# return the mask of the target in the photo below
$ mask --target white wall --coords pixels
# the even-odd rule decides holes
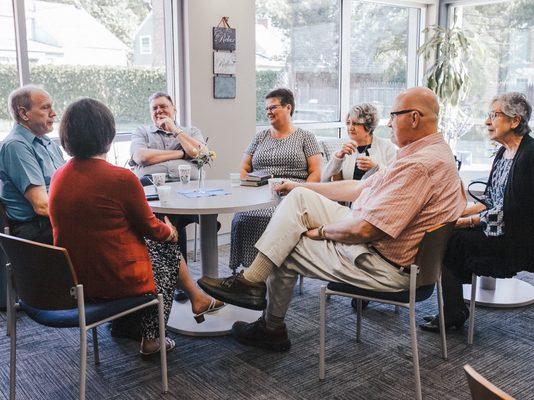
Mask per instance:
[[[255,0],[184,0],[184,16],[187,21],[186,44],[186,59],[189,71],[189,79],[188,84],[190,119],[193,125],[201,129],[205,137],[209,137],[209,147],[217,152],[217,158],[212,168],[207,169],[207,179],[228,178],[229,172],[237,172],[243,152],[249,143],[255,132],[255,92],[256,88],[255,67]],[[237,68],[236,75],[237,87],[235,99],[213,99],[213,67],[212,28],[217,25],[222,16],[228,16],[230,26],[236,29],[236,44]],[[218,218],[223,224],[222,232],[229,232],[229,216]]]

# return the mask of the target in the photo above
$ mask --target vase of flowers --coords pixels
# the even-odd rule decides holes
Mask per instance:
[[[197,151],[195,157],[190,161],[197,167],[199,176],[198,183],[198,192],[203,193],[205,192],[205,175],[204,166],[206,165],[210,166],[212,161],[216,159],[216,155],[215,151],[210,150],[206,145],[201,145]]]

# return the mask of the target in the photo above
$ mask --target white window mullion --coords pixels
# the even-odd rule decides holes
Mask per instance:
[[[30,79],[28,55],[27,36],[26,30],[25,9],[24,0],[12,0],[14,20],[15,37],[17,64],[19,83],[21,86],[29,83]]]
[[[351,48],[351,4],[352,0],[341,0],[341,37],[340,44],[341,42],[340,56],[341,60],[340,65],[340,122],[344,122],[344,118],[350,107],[350,90]]]
[[[408,8],[408,15],[409,20],[408,27],[408,37],[407,60],[407,87],[413,87],[418,85],[419,81],[418,66],[419,62],[419,58],[417,55],[417,50],[419,46],[419,40],[421,28],[421,15],[420,9],[414,8]]]

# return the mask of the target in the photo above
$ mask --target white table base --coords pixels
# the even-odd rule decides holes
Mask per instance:
[[[242,308],[227,304],[225,307],[211,314],[205,314],[205,321],[199,324],[194,320],[189,301],[180,302],[174,301],[167,327],[170,331],[189,336],[199,336],[203,337],[228,335],[234,322],[239,321],[254,322],[261,316],[262,312]]]
[[[534,303],[534,286],[526,282],[514,278],[508,279],[497,279],[495,289],[491,290],[480,288],[480,276],[477,280],[476,305],[478,305],[495,308],[510,308],[526,306]],[[471,285],[466,283],[463,287],[463,297],[466,302],[470,302],[471,292]]]

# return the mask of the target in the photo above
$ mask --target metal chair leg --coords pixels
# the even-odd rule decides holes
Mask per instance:
[[[357,307],[356,328],[356,339],[357,343],[361,343],[361,328],[362,312],[363,308],[362,299],[357,298]]]
[[[421,382],[420,373],[418,351],[417,335],[416,331],[415,310],[415,306],[412,302],[410,305],[410,327],[411,343],[413,362],[414,369],[415,389],[415,395],[416,400],[422,400]]]
[[[198,225],[196,222],[194,225],[194,248],[193,261],[196,262],[197,260],[197,233]]]
[[[320,290],[320,332],[319,355],[319,379],[324,381],[325,375],[325,348],[326,314],[326,286],[322,286]]]
[[[15,400],[16,396],[16,327],[16,311],[14,310],[15,304],[15,297],[13,292],[12,279],[11,275],[8,270],[7,279],[8,279],[7,286],[7,296],[8,304],[7,302],[8,316],[8,327],[10,339],[10,371],[9,394],[9,400]]]
[[[165,328],[165,322],[163,302],[163,295],[158,293],[158,308],[159,330],[160,356],[161,368],[163,393],[168,392],[168,387],[167,364],[166,351]]]
[[[99,365],[100,363],[99,355],[99,351],[98,336],[97,327],[93,327],[92,330],[93,347],[94,359],[95,365]]]
[[[438,304],[439,316],[440,338],[441,336],[442,356],[444,360],[448,359],[447,347],[446,342],[446,334],[444,318],[443,301],[443,297],[441,279],[440,277],[437,283]]]
[[[469,324],[468,333],[468,345],[473,345],[474,335],[475,314],[476,298],[477,276],[473,273],[472,276],[470,306]]]
[[[302,295],[303,295],[303,285],[304,277],[305,276],[301,275],[299,277],[299,294]]]
[[[79,400],[85,400],[86,382],[86,376],[87,354],[87,331],[84,325],[83,327],[80,327],[80,375],[79,377],[80,383]]]

